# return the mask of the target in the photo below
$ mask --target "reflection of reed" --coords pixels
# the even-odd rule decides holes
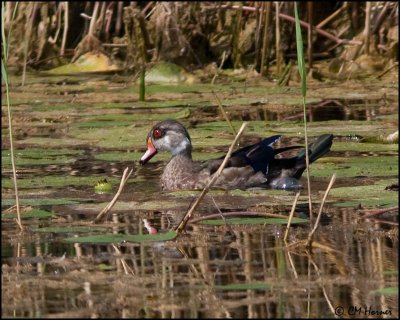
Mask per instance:
[[[347,121],[352,120],[369,121],[373,121],[382,116],[393,114],[397,114],[397,101],[389,100],[388,102],[384,96],[375,95],[368,98],[360,99],[323,99],[319,102],[307,104],[308,113],[307,118],[309,122],[316,122],[334,120],[343,120]],[[247,99],[246,104],[251,104],[251,108],[244,108],[242,104],[229,106],[229,115],[231,121],[255,121],[259,120],[268,121],[299,120],[303,119],[303,111],[293,106],[288,107],[283,100],[281,102],[281,97],[275,96],[265,100],[262,99],[254,100]],[[218,105],[212,106],[208,106],[204,109],[200,108],[195,111],[198,117],[209,117],[211,115],[219,116],[220,113]],[[224,100],[229,103],[229,99]]]
[[[370,305],[373,309],[392,310],[392,317],[398,316],[397,297],[370,294],[373,290],[396,286],[398,263],[398,239],[380,226],[363,220],[354,225],[356,214],[354,209],[335,209],[327,206],[326,212],[335,216],[328,225],[321,225],[315,233],[312,252],[308,252],[304,247],[288,248],[283,241],[284,226],[277,225],[219,226],[191,225],[183,235],[175,241],[162,243],[122,243],[110,245],[81,244],[72,250],[60,245],[59,252],[68,251],[63,263],[64,269],[58,269],[47,263],[45,268],[42,260],[32,260],[36,256],[45,256],[48,252],[43,243],[48,235],[36,234],[35,246],[26,246],[21,237],[15,244],[15,248],[25,260],[7,260],[3,262],[2,288],[3,298],[3,314],[32,315],[51,310],[53,316],[69,315],[87,317],[94,314],[100,317],[237,317],[304,317],[309,303],[311,317],[332,317],[329,305],[346,307]],[[146,233],[143,223],[138,217],[144,217],[159,229],[171,228],[169,215],[138,212],[113,213],[108,225],[114,233]],[[290,231],[289,240],[306,239],[310,228],[295,225]],[[226,285],[245,284],[242,290],[227,289]],[[90,283],[90,296],[84,293],[84,282]],[[250,289],[253,284],[269,285],[262,289]],[[17,269],[6,266],[12,261],[21,266]],[[42,275],[35,278],[25,276],[33,273]]]

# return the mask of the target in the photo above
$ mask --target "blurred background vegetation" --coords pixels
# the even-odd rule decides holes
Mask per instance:
[[[208,66],[212,68],[251,68],[265,76],[279,76],[291,62],[296,60],[296,47],[293,2],[162,2],[150,1],[128,2],[83,2],[19,2],[13,16],[17,2],[6,2],[3,18],[6,36],[12,25],[12,32],[9,40],[10,54],[8,63],[15,71],[30,70],[46,70],[75,61],[88,52],[101,53],[126,72],[138,72],[142,66],[162,61],[176,64],[190,71]],[[352,2],[325,1],[321,2],[299,2],[299,8],[306,54],[307,68],[312,69],[314,63],[322,60],[329,61],[329,71],[333,74],[340,72],[354,72],[360,69],[373,72],[381,72],[397,63],[398,59],[398,3],[385,1],[375,2]]]

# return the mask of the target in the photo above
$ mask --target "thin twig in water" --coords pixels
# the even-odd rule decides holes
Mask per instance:
[[[222,113],[224,117],[231,129],[234,135],[236,135],[237,134],[235,129],[234,128],[227,115],[224,109],[220,100],[214,91],[212,91],[217,101],[218,105],[221,110]]]
[[[223,52],[223,53],[221,62],[219,67],[215,73],[215,74],[211,82],[212,86],[214,83],[216,78],[220,72],[225,61],[226,57],[226,51]]]
[[[369,218],[373,216],[385,213],[394,212],[398,211],[399,209],[398,205],[397,207],[387,208],[378,209],[366,210],[365,215],[359,218]]]
[[[127,166],[124,171],[121,180],[119,188],[116,194],[109,204],[97,215],[93,222],[94,223],[95,223],[99,222],[102,217],[111,210],[121,193],[126,183],[133,171],[133,169],[130,170],[128,174],[127,173],[127,172],[129,168]]]
[[[300,195],[300,192],[297,192],[293,203],[292,208],[290,213],[289,218],[287,225],[286,232],[285,230],[284,240],[285,244],[287,244],[286,239],[287,241],[287,238],[291,223],[294,213],[298,199]]]
[[[305,156],[306,162],[306,171],[307,185],[309,202],[310,220],[311,221],[312,221],[313,215],[312,206],[311,189],[309,165],[309,155],[308,144],[307,123],[307,117],[305,97],[303,95],[303,106],[304,126],[305,144],[306,158]]]
[[[333,174],[329,184],[326,190],[322,201],[321,204],[316,221],[315,222],[314,227],[311,231],[308,236],[307,245],[309,247],[311,247],[312,238],[319,224],[322,211],[325,201],[330,190],[334,183],[336,178],[336,174]]]
[[[296,270],[295,266],[293,262],[293,258],[292,260],[291,255],[289,251],[287,251],[289,263],[293,271],[295,278],[296,279],[298,279],[298,274]]]
[[[314,267],[316,271],[318,276],[320,277],[320,281],[318,281],[318,283],[322,290],[325,298],[330,309],[332,313],[336,316],[337,316],[337,312],[336,312],[334,307],[332,303],[330,298],[329,298],[324,285],[323,283],[323,279],[320,271],[318,267],[311,257],[310,255],[308,256],[309,260]]]
[[[234,230],[233,230],[231,226],[227,221],[224,216],[222,211],[219,208],[213,196],[210,193],[210,196],[212,200],[214,205],[218,211],[219,212],[219,216],[221,217],[224,222],[226,227],[228,228],[230,233],[234,236],[235,236]]]
[[[369,218],[367,219],[375,223],[387,224],[388,225],[397,226],[400,225],[396,222],[387,220],[383,220],[376,218]]]
[[[132,268],[128,265],[124,258],[122,258],[122,254],[120,250],[119,250],[115,244],[112,244],[112,246],[114,249],[116,253],[116,256],[118,256],[121,262],[124,269],[126,275],[130,274],[134,275],[135,273]]]
[[[245,211],[241,212],[228,212],[212,214],[207,215],[203,216],[193,219],[190,220],[190,223],[196,223],[205,220],[217,218],[221,216],[226,217],[233,217],[231,216],[237,217],[241,217],[252,216],[277,218],[284,219],[288,219],[288,216],[284,215],[270,213],[256,212],[250,212]]]
[[[312,248],[316,248],[324,251],[328,253],[342,254],[343,256],[343,252],[335,249],[324,244],[322,244],[316,241],[311,242]],[[303,240],[301,240],[288,244],[287,247],[292,250],[295,248],[305,248],[307,251],[307,240],[305,239]]]
[[[197,207],[203,198],[221,174],[227,163],[229,159],[238,140],[246,127],[247,123],[245,121],[242,125],[239,131],[231,145],[222,163],[217,171],[198,197],[195,202],[185,215],[179,224],[175,229],[178,234],[182,233],[186,226],[194,211]]]

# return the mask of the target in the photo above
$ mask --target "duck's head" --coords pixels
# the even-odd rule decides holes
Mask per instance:
[[[156,124],[152,128],[147,136],[147,150],[140,160],[140,164],[143,165],[147,163],[158,151],[167,151],[171,152],[173,156],[181,153],[185,153],[191,157],[191,142],[189,134],[185,128],[182,124],[174,120],[166,120]]]

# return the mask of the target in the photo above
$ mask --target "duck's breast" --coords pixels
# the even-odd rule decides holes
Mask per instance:
[[[198,163],[194,162],[189,158],[185,156],[181,155],[177,155],[172,158],[165,168],[163,173],[161,177],[161,185],[164,190],[170,190],[193,189],[198,189],[205,185],[204,181],[199,181],[202,180],[207,177],[200,177],[199,174],[202,168]]]

